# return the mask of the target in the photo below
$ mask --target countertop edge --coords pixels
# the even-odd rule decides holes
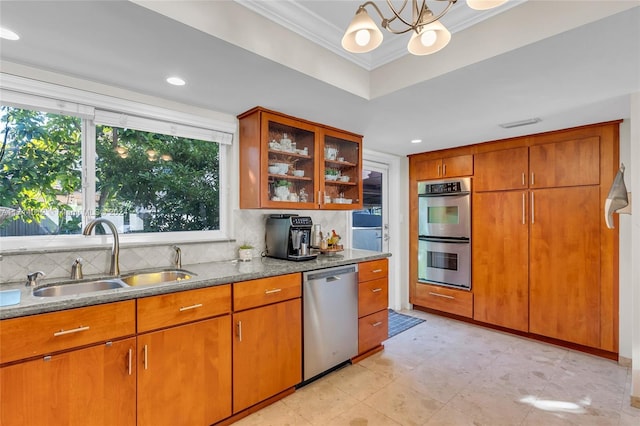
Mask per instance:
[[[87,294],[52,297],[34,297],[31,289],[20,283],[3,285],[0,290],[21,288],[21,303],[14,305],[0,307],[0,320],[8,319],[103,304],[189,290],[209,287],[243,281],[247,281],[292,273],[299,273],[387,258],[392,254],[360,250],[345,250],[342,254],[331,256],[320,256],[314,260],[298,262],[263,257],[253,259],[249,262],[229,261],[194,264],[185,264],[182,269],[191,271],[197,275],[189,280],[169,283],[109,290]],[[44,285],[56,284],[55,280]],[[69,280],[57,280],[57,282],[64,282]]]

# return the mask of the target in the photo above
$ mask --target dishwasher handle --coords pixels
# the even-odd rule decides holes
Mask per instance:
[[[338,267],[332,268],[325,270],[316,271],[312,273],[305,272],[303,276],[305,282],[312,281],[324,280],[329,281],[334,281],[339,280],[341,275],[352,274],[357,273],[358,271],[357,265],[350,265],[346,267]]]

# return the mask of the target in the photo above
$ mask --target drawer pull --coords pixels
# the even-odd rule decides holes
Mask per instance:
[[[133,350],[131,347],[128,352],[128,375],[132,376],[132,354]]]
[[[379,273],[383,271],[382,269],[376,269],[371,271],[373,273]]]
[[[282,289],[280,288],[274,288],[276,289],[266,290],[265,289],[265,294],[272,294],[277,293],[282,291]]]
[[[377,327],[383,324],[382,323],[382,322],[379,321],[372,324],[373,327]]]
[[[455,297],[447,295],[439,294],[440,293],[429,292],[429,294],[435,296],[450,299],[455,299]]]
[[[382,288],[376,288],[371,290],[373,291],[371,292],[376,293],[382,291]]]
[[[53,334],[55,337],[74,333],[85,331],[90,329],[90,327],[88,326],[81,326],[76,328],[68,330],[61,330]]]
[[[242,342],[242,325],[241,321],[238,321],[237,324],[237,330],[236,334],[238,338],[239,342]]]
[[[199,303],[198,304],[190,305],[191,306],[180,307],[179,310],[181,312],[189,310],[198,308],[203,306],[203,304]]]

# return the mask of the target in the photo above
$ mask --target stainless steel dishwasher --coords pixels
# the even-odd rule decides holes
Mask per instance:
[[[358,265],[348,265],[303,273],[303,331],[304,349],[303,380],[306,381],[349,360],[358,353]]]

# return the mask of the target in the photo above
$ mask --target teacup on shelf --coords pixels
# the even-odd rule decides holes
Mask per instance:
[[[304,170],[293,170],[293,176],[299,177],[303,177],[304,175]]]
[[[342,182],[349,182],[350,178],[350,176],[343,175],[339,177],[339,180]]]

